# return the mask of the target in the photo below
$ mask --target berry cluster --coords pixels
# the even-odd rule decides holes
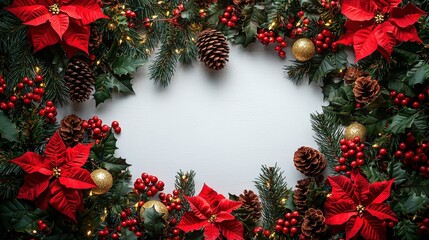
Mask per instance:
[[[42,220],[38,220],[37,223],[37,227],[40,232],[45,233],[49,232],[50,229],[49,228],[47,224]]]
[[[149,175],[148,173],[141,173],[141,178],[137,178],[134,183],[134,190],[137,194],[145,192],[148,197],[152,197],[156,195],[158,192],[163,190],[165,185],[163,181],[158,181],[157,177],[153,175]]]
[[[264,45],[266,45],[273,44],[277,42],[278,43],[274,50],[278,52],[279,57],[284,58],[286,57],[286,54],[284,50],[282,49],[285,48],[287,45],[287,43],[283,37],[279,35],[276,36],[276,33],[273,31],[272,30],[260,29],[257,36],[258,40]]]
[[[425,217],[422,221],[418,223],[419,229],[418,227],[418,232],[422,235],[428,235],[429,233],[429,218]]]
[[[183,4],[179,4],[176,8],[173,9],[173,14],[174,16],[171,21],[173,25],[179,25],[179,21],[178,23],[180,17],[181,17],[180,15],[183,10],[185,10],[185,8]]]
[[[267,229],[265,229],[261,226],[259,226],[254,228],[254,233],[256,237],[261,235],[265,237],[265,238],[269,238],[271,234],[271,231]]]
[[[45,93],[43,78],[41,75],[37,75],[34,80],[27,78],[29,77],[24,77],[22,81],[18,83],[11,96],[8,99],[5,95],[4,100],[0,101],[0,109],[4,111],[14,109],[18,101],[18,100],[22,100],[22,104],[28,105],[33,102],[40,102],[42,98]],[[0,95],[4,95],[7,86],[4,78],[0,74]]]
[[[335,52],[338,50],[338,43],[333,41],[333,39],[335,36],[332,32],[327,29],[323,29],[316,37],[313,41],[316,46],[316,51],[317,53],[321,53],[326,50],[330,48],[331,48],[332,51]]]
[[[144,26],[148,29],[150,29],[152,24],[151,20],[148,18],[144,18],[143,22]]]
[[[337,172],[341,172],[342,171],[347,173],[345,174],[350,174],[350,172],[351,168],[355,168],[359,166],[361,166],[365,164],[365,159],[364,161],[365,156],[364,154],[365,144],[361,142],[360,138],[356,136],[353,140],[349,140],[343,139],[340,140],[340,148],[342,152],[342,156],[338,159],[339,165],[334,166],[334,170]]]
[[[117,121],[113,121],[110,128],[108,125],[104,124],[102,120],[97,116],[94,116],[87,121],[86,120],[82,121],[82,128],[85,129],[90,137],[96,140],[97,144],[101,138],[105,138],[106,137],[108,132],[113,128],[113,129],[118,135],[121,131],[121,129],[118,122]]]
[[[393,100],[393,102],[395,105],[407,107],[411,107],[416,109],[420,108],[421,105],[423,101],[424,101],[428,98],[429,94],[429,88],[426,88],[426,89],[420,92],[416,97],[412,98],[408,96],[407,96],[403,93],[398,93],[397,91],[393,90],[390,92],[390,96]]]
[[[48,122],[52,122],[50,123],[56,122],[56,118],[57,112],[56,108],[53,103],[52,101],[47,101],[45,107],[39,110],[39,114],[40,116],[44,116],[47,118]]]
[[[308,30],[308,26],[310,22],[310,21],[305,15],[304,10],[303,12],[302,10],[297,13],[297,18],[296,18],[293,16],[289,17],[288,22],[286,25],[286,27],[289,31],[290,29],[290,38],[295,39],[297,35],[302,35],[303,33],[304,32]]]
[[[128,23],[128,27],[130,28],[134,28],[135,24],[133,21],[137,16],[136,12],[133,11],[129,9],[128,8],[125,12],[125,16],[127,17]]]
[[[289,235],[290,237],[294,237],[298,232],[298,221],[300,216],[298,211],[295,211],[291,213],[286,213],[284,218],[281,218],[276,220],[276,224],[274,230],[280,234]]]
[[[429,178],[429,140],[421,143],[417,143],[415,138],[412,132],[408,132],[406,136],[405,142],[400,142],[398,148],[395,153],[395,157],[400,158],[405,165],[411,165],[414,170],[418,170],[424,177]]]
[[[226,25],[230,28],[234,28],[236,24],[236,22],[240,19],[235,15],[233,6],[229,5],[230,6],[227,6],[223,14],[219,16],[220,21],[221,23]]]
[[[395,226],[395,222],[391,221],[386,220],[388,221],[383,221],[382,223],[382,227],[385,228],[386,227],[393,228]]]
[[[321,4],[323,8],[328,9],[335,9],[339,8],[339,1],[332,0],[332,1],[325,0],[321,0]]]
[[[167,208],[169,212],[174,211],[172,210],[181,211],[182,209],[182,202],[179,196],[179,192],[176,188],[172,193],[174,194],[169,194],[161,193],[159,194],[159,198],[164,205],[166,205]]]
[[[120,213],[121,219],[121,224],[116,229],[119,233],[122,229],[123,228],[128,228],[128,230],[132,231],[137,237],[141,237],[142,236],[142,232],[138,231],[138,219],[131,216],[131,209],[128,208]],[[118,238],[114,238],[113,234],[112,233],[112,238],[115,239],[120,239]]]
[[[183,239],[179,236],[181,231],[179,229],[175,228],[173,228],[171,232],[173,235],[173,237],[169,237],[165,239],[168,240],[178,240]]]

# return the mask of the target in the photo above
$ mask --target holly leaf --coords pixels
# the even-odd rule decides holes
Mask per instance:
[[[415,68],[411,68],[407,73],[407,77],[408,83],[409,84],[412,86],[416,85],[417,84],[423,84],[428,77],[429,79],[429,64],[425,63],[419,62]]]
[[[137,71],[138,67],[142,66],[143,64],[147,62],[147,59],[141,58],[134,58],[127,55],[123,55],[114,59],[112,66],[111,66],[114,73],[121,76],[122,75],[126,75],[131,74]]]
[[[130,166],[131,166],[130,164],[126,163],[126,160],[122,158],[118,158],[113,156],[114,155],[110,155],[106,157],[101,164],[101,166],[110,172],[119,172],[123,170],[125,170]]]
[[[109,76],[106,74],[101,74],[95,78],[95,91],[93,95],[96,102],[96,106],[97,106],[101,103],[102,103],[106,100],[111,98],[111,92],[110,90],[105,83],[105,79]]]
[[[403,184],[408,181],[409,176],[406,170],[402,169],[403,164],[400,162],[393,162],[393,161],[389,163],[388,172],[391,177],[395,179],[394,184],[395,182],[396,186],[399,186]]]
[[[413,222],[409,220],[401,220],[403,221],[399,221],[394,228],[395,231],[400,239],[405,240],[412,240],[419,239],[417,235],[417,230],[418,226]]]
[[[406,129],[411,128],[415,120],[419,115],[419,113],[416,109],[405,108],[392,118],[392,121],[387,131],[394,134],[404,133]]]
[[[16,199],[4,200],[0,203],[0,221],[2,225],[5,229],[9,229],[10,227],[21,219],[31,211],[34,210],[30,205],[20,201],[15,198]]]
[[[429,198],[424,194],[418,195],[415,193],[411,195],[407,198],[407,200],[402,204],[403,206],[403,211],[410,214],[414,214],[418,211],[426,209],[428,204],[429,204]]]
[[[12,142],[17,142],[18,140],[18,131],[16,128],[16,127],[4,113],[3,111],[0,111],[0,136],[5,139]]]
[[[109,155],[113,155],[118,148],[116,146],[117,139],[113,133],[111,132],[109,132],[106,137],[102,142],[103,146],[103,155],[105,156]]]
[[[136,235],[131,231],[126,228],[122,228],[121,233],[121,239],[126,240],[136,240],[138,239]]]
[[[285,208],[286,208],[292,211],[295,211],[296,208],[293,197],[294,193],[294,191],[290,190],[288,194],[288,196],[285,204]]]
[[[260,26],[261,23],[265,22],[266,17],[264,13],[264,6],[257,4],[248,4],[243,8],[242,13],[244,18],[243,21],[243,30],[246,36],[245,41],[241,43],[245,47],[256,39],[257,31],[257,30]]]
[[[163,218],[162,218],[164,214],[156,211],[155,206],[150,207],[152,208],[148,208],[143,212],[142,217],[144,220],[144,227],[147,232],[153,237],[156,238],[162,235],[164,228],[165,227]]]
[[[339,51],[335,53],[331,52],[329,54],[323,55],[318,54],[314,56],[312,60],[311,59],[312,64],[312,68],[309,74],[310,76],[310,82],[318,82],[325,77],[330,73],[333,71],[337,71],[339,69],[344,69],[348,63],[347,58],[347,54],[343,51]],[[316,68],[313,67],[314,66],[316,66]]]

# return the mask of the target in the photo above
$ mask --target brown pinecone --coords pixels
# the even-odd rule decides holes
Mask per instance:
[[[83,140],[85,131],[82,127],[81,125],[82,121],[77,115],[73,114],[67,116],[61,121],[59,129],[59,133],[64,142],[68,147],[72,147]]]
[[[258,222],[262,215],[262,206],[260,201],[257,195],[251,190],[244,190],[242,194],[239,195],[239,199],[242,203],[241,208],[248,212],[249,214],[249,218],[251,218],[252,222]]]
[[[294,193],[293,198],[296,209],[300,214],[300,215],[304,215],[305,211],[308,209],[307,204],[307,194],[309,194],[310,190],[309,188],[311,183],[311,178],[307,178],[298,181]]]
[[[306,211],[303,220],[301,227],[301,231],[304,236],[308,239],[315,240],[323,239],[323,237],[327,230],[327,226],[325,222],[325,218],[322,211],[317,209],[318,210],[311,208],[310,209]]]
[[[354,66],[350,67],[347,67],[346,72],[345,70],[344,81],[348,84],[352,84],[357,78],[365,75],[365,73],[361,68]]]
[[[225,37],[220,31],[209,29],[202,31],[197,39],[197,43],[196,45],[198,49],[199,57],[205,64],[209,68],[215,70],[219,70],[225,67],[226,63],[228,60],[229,51],[229,47]]]
[[[77,102],[82,102],[88,100],[90,95],[93,90],[93,86],[95,82],[92,70],[87,59],[77,56],[79,57],[74,57],[69,60],[67,68],[65,72],[65,76],[64,77],[66,84],[69,89],[69,96],[72,101]]]
[[[326,166],[326,161],[323,155],[318,151],[312,148],[308,147],[302,146],[295,152],[294,157],[294,164],[297,169],[298,170],[305,175],[310,177],[314,177],[321,173],[325,168]]]
[[[96,26],[91,26],[90,31],[90,36],[88,46],[88,50],[90,53],[95,51],[94,50],[100,46],[103,40],[103,38],[102,34],[98,29]]]
[[[356,101],[360,103],[367,103],[371,102],[376,99],[378,95],[380,90],[380,86],[377,80],[373,79],[372,79],[371,75],[366,77],[360,77],[356,79],[355,84],[353,91]]]

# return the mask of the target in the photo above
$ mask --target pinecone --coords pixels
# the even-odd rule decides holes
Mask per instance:
[[[305,211],[308,209],[307,204],[307,194],[309,194],[310,190],[309,188],[312,181],[311,178],[307,178],[298,181],[294,193],[293,198],[296,209],[300,214],[300,215],[304,215]]]
[[[66,84],[69,89],[69,95],[71,100],[75,102],[82,102],[88,100],[91,93],[93,89],[94,82],[95,82],[92,70],[89,64],[89,61],[81,57],[74,57],[69,60],[68,64],[68,68],[66,70],[64,79],[65,79]]]
[[[377,80],[373,79],[372,79],[371,75],[366,77],[360,77],[356,79],[355,84],[353,91],[356,101],[360,103],[367,103],[371,102],[376,99],[378,95],[380,90],[380,86]]]
[[[94,50],[100,46],[103,40],[103,38],[102,34],[98,29],[96,26],[91,26],[90,31],[90,36],[88,46],[89,53],[94,52]]]
[[[325,218],[322,211],[311,208],[310,209],[306,211],[303,220],[301,227],[301,231],[304,236],[308,239],[315,240],[323,239],[323,237],[327,230],[327,226],[325,222]]]
[[[242,194],[240,194],[239,199],[242,203],[241,207],[249,213],[249,217],[255,222],[258,222],[262,215],[262,208],[261,203],[258,197],[253,191],[249,190],[244,190]]]
[[[294,164],[297,169],[299,171],[307,176],[312,177],[316,176],[322,172],[325,169],[326,165],[326,161],[323,155],[318,151],[312,148],[308,147],[302,146],[295,152],[294,157]]]
[[[345,70],[344,81],[348,84],[352,84],[357,78],[365,75],[365,73],[361,68],[354,66],[350,67],[347,67],[346,72]]]
[[[197,39],[197,43],[196,45],[198,49],[199,57],[205,64],[209,68],[215,70],[219,70],[225,67],[227,60],[228,62],[229,49],[228,44],[224,35],[220,31],[209,29],[202,31]]]
[[[77,115],[74,114],[66,116],[64,119],[63,118],[60,124],[59,133],[64,142],[68,147],[72,147],[83,140],[85,130],[83,129],[81,125],[82,121]]]

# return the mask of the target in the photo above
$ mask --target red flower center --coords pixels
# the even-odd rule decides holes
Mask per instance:
[[[379,24],[383,22],[384,22],[385,18],[386,17],[382,14],[384,13],[378,12],[376,16],[374,18],[376,23]]]
[[[61,169],[57,167],[54,167],[52,171],[53,171],[53,176],[58,178],[59,176],[60,178],[61,173]]]
[[[50,12],[55,15],[58,15],[60,12],[60,6],[56,3],[54,4],[49,6],[49,12]]]
[[[213,223],[214,223],[216,219],[216,215],[212,215],[209,219],[208,222]]]

